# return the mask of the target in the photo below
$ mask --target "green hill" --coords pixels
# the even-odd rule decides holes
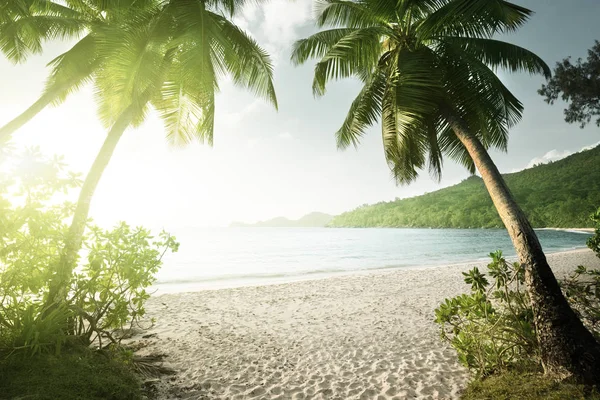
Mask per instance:
[[[534,227],[561,227],[565,228],[590,227],[589,215],[600,206],[600,145],[596,148],[578,153],[556,162],[537,166],[515,173],[503,175],[516,200],[528,216]],[[328,225],[334,227],[383,227],[490,228],[503,226],[480,177],[472,176],[459,184],[417,197],[363,206],[335,217]]]

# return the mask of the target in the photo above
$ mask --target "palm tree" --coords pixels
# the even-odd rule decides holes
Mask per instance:
[[[92,196],[119,140],[127,128],[142,123],[149,107],[154,107],[164,120],[168,142],[184,145],[195,139],[212,144],[213,140],[215,105],[215,94],[219,89],[218,82],[221,77],[229,75],[236,84],[265,99],[277,107],[277,103],[272,77],[272,67],[269,56],[248,35],[229,20],[226,15],[233,16],[242,2],[225,0],[207,2],[199,0],[171,0],[142,11],[138,10],[117,23],[98,28],[96,38],[96,51],[102,62],[94,76],[101,120],[110,129],[82,187],[73,219],[67,235],[57,271],[51,282],[47,304],[53,304],[65,298],[68,282],[75,267],[85,228]]]
[[[366,129],[381,118],[383,143],[387,162],[397,182],[404,185],[416,179],[420,169],[427,167],[435,179],[441,176],[443,156],[447,156],[463,164],[472,173],[479,171],[497,210],[510,235],[520,261],[526,267],[526,280],[532,303],[544,367],[547,373],[570,374],[585,382],[596,383],[600,380],[600,347],[567,303],[549,266],[535,232],[514,199],[487,151],[491,148],[506,150],[509,129],[521,118],[523,106],[494,73],[498,69],[551,75],[548,66],[536,55],[526,49],[492,38],[495,34],[514,31],[527,21],[532,11],[503,0],[322,0],[316,14],[318,25],[332,27],[295,43],[292,61],[298,64],[317,57],[313,86],[314,95],[324,95],[328,80],[358,76],[364,86],[352,104],[343,125],[336,134],[338,147],[357,146]]]
[[[12,0],[0,6],[0,49],[8,59],[16,63],[24,62],[29,56],[43,52],[43,43],[48,40],[80,38],[73,47],[50,62],[51,72],[41,97],[19,115],[0,128],[0,143],[9,140],[12,134],[49,105],[58,105],[70,94],[92,80],[102,61],[97,53],[97,30],[113,24],[139,10],[143,10],[158,4],[160,0],[102,0],[68,1],[64,4],[48,0]]]

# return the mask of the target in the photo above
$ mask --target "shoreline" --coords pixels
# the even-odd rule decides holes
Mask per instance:
[[[481,258],[468,260],[451,263],[434,263],[418,265],[396,266],[387,266],[349,271],[340,271],[318,272],[308,273],[300,275],[292,275],[277,277],[257,277],[253,278],[245,277],[230,279],[188,282],[166,283],[160,283],[151,287],[151,297],[158,297],[171,294],[186,293],[192,293],[202,291],[224,290],[248,287],[267,286],[327,279],[349,276],[360,276],[372,274],[379,274],[392,273],[396,271],[411,270],[428,270],[432,269],[468,265],[486,266],[489,262],[489,257],[483,257]],[[581,248],[549,252],[545,252],[546,256],[550,255],[583,251],[589,250],[583,244]],[[516,260],[516,256],[507,256],[506,260]],[[550,230],[564,230],[561,228],[543,228]]]
[[[594,228],[558,228],[549,227],[545,228],[534,228],[534,230],[551,230],[556,231],[575,232],[594,234],[595,230]]]
[[[444,299],[470,291],[461,273],[475,266],[487,265],[487,260],[435,267],[390,270],[298,282],[171,294],[151,297],[146,304],[147,318],[157,318],[154,327],[133,339],[144,344],[138,355],[166,354],[165,365],[177,371],[176,375],[160,380],[160,399],[198,398],[257,399],[424,399],[457,399],[471,376],[458,362],[455,351],[439,339],[439,328],[434,322],[434,310]],[[563,277],[581,264],[600,269],[600,259],[588,248],[548,254],[548,260],[558,278]]]

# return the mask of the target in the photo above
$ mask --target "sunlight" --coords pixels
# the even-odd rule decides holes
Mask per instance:
[[[0,0],[0,397],[10,399],[162,400],[174,398],[221,399],[449,399],[597,399],[600,381],[600,150],[595,119],[599,116],[600,42],[589,35],[597,30],[600,1],[561,2],[540,6],[535,0],[291,0],[262,2],[238,0]]]

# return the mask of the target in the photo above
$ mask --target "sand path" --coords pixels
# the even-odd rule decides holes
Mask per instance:
[[[439,329],[433,322],[433,311],[443,299],[468,290],[460,273],[480,264],[471,263],[444,267],[380,272],[274,285],[173,294],[154,297],[147,304],[148,315],[157,319],[149,344],[141,353],[167,353],[167,364],[179,371],[169,382],[168,392],[160,395],[165,398],[206,399],[456,399],[469,378],[467,371],[457,363],[455,352],[439,340]],[[600,261],[588,250],[551,254],[548,260],[559,275],[580,264],[600,267]]]

